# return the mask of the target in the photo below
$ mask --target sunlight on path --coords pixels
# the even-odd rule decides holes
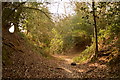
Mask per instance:
[[[68,61],[66,62],[70,63],[74,61],[71,59],[67,59],[67,58],[63,60]]]
[[[52,55],[52,56],[62,60],[65,60],[69,65],[72,61],[73,63],[73,58],[79,55],[80,54],[70,54],[66,55],[58,54],[54,54],[56,55]]]

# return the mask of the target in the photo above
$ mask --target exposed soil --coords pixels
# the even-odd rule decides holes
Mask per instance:
[[[78,64],[74,66],[71,65],[72,59],[73,57],[78,55],[79,54],[69,55],[54,55],[53,58],[47,59],[49,58],[45,58],[39,54],[33,52],[32,48],[30,45],[26,45],[25,40],[16,34],[11,34],[8,32],[3,30],[3,49],[6,50],[4,53],[7,52],[7,57],[4,58],[2,62],[3,64],[2,75],[3,73],[3,78],[120,78],[119,69],[117,73],[116,70],[115,71],[113,66],[112,68],[108,66],[104,63],[99,61],[92,63],[89,62],[81,64]]]

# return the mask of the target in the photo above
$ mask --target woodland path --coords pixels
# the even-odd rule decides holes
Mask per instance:
[[[58,63],[58,65],[59,67],[55,69],[57,69],[65,71],[65,76],[67,76],[67,78],[112,78],[117,76],[114,76],[114,71],[111,71],[110,67],[109,67],[105,64],[101,62],[96,62],[92,63],[88,62],[80,64],[75,65],[77,66],[72,66],[71,63],[72,61],[73,63],[72,58],[79,55],[80,54],[73,54],[65,55],[55,54],[57,55],[52,55],[57,59]]]
[[[73,58],[79,56],[81,54],[55,54],[51,56],[53,56],[53,57],[63,60],[65,60],[66,63],[69,64],[73,62]]]
[[[33,47],[25,43],[25,40],[19,36],[17,35],[19,34],[14,34],[10,35],[8,32],[4,31],[3,34],[4,38],[3,39],[3,48],[5,52],[6,50],[8,54],[9,53],[6,58],[8,59],[4,60],[3,59],[2,74],[3,78],[108,78],[119,77],[119,75],[113,75],[116,73],[120,74],[118,73],[120,72],[116,72],[112,70],[111,70],[109,66],[105,66],[107,65],[104,63],[97,62],[91,63],[90,62],[81,64],[77,64],[76,66],[72,66],[70,63],[72,62],[72,58],[79,55],[79,54],[60,55],[54,55],[51,59],[45,58],[39,54],[35,53],[32,49]],[[13,37],[15,38],[10,38]]]
[[[71,66],[70,64],[74,61],[72,59],[80,54],[70,54],[66,55],[58,54],[54,54],[56,55],[51,55],[56,58],[59,64],[58,65],[59,67],[57,69],[65,71],[65,75],[66,73],[65,77],[66,76],[69,78],[79,78],[80,77],[79,74],[79,69],[75,66]]]

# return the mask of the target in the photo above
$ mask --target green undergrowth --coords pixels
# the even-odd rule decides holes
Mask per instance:
[[[85,50],[82,52],[81,52],[79,56],[73,58],[73,61],[78,63],[82,63],[88,61],[86,60],[90,60],[92,55],[94,55],[94,51],[95,45],[93,43],[91,46],[87,46]]]
[[[43,48],[42,48],[38,45],[34,44],[33,41],[32,41],[29,39],[28,38],[25,34],[18,32],[20,33],[18,33],[20,37],[21,37],[25,40],[25,44],[32,49],[33,52],[41,55],[44,57],[49,58],[53,57],[45,51],[47,50]]]

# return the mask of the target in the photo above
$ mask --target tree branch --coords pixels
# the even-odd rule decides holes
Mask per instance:
[[[30,9],[37,10],[43,13],[43,15],[44,13],[46,17],[47,16],[51,21],[52,19],[45,13],[49,13],[47,12],[45,12],[37,8],[28,7],[24,7],[22,8]]]

